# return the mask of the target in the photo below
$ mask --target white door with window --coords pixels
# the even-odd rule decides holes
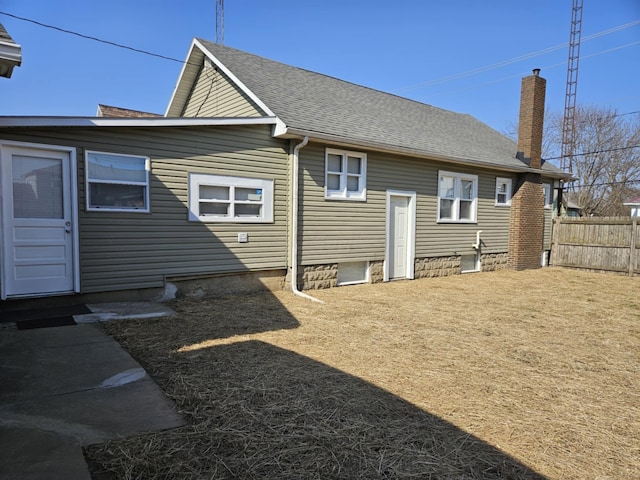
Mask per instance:
[[[76,233],[73,183],[75,162],[73,150],[53,147],[44,148],[14,144],[1,145],[2,211],[2,298],[24,296],[41,296],[53,294],[71,293],[75,291],[75,251]]]
[[[404,278],[413,278],[414,274],[413,264],[414,260],[415,242],[415,193],[409,192],[387,192],[387,247],[385,275],[385,280]]]

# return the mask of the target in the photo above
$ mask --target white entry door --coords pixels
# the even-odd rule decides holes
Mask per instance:
[[[388,191],[387,200],[387,223],[388,227],[387,238],[387,266],[385,274],[386,279],[413,278],[413,273],[415,225],[415,193],[401,193],[395,194]]]
[[[72,189],[72,164],[70,151],[66,150],[33,148],[14,145],[2,145],[2,192],[3,201],[2,218],[3,268],[2,285],[3,297],[24,296],[38,296],[52,294],[70,293],[74,291],[74,232],[75,226]]]
[[[390,253],[390,278],[406,278],[407,274],[407,249],[408,227],[407,214],[408,216],[408,198],[395,196],[390,199],[390,206],[391,210],[390,215],[391,224],[390,233],[390,240],[391,244]]]

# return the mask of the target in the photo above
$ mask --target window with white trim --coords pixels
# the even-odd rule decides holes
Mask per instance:
[[[547,209],[551,209],[552,207],[552,191],[551,184],[545,183],[542,184],[544,195],[544,208]]]
[[[341,286],[346,285],[368,282],[369,270],[369,261],[360,261],[358,262],[344,262],[338,264],[337,285]]]
[[[511,204],[512,188],[512,179],[508,178],[496,177],[496,189],[495,206],[508,206]]]
[[[263,223],[273,222],[273,180],[190,173],[189,178],[189,221],[212,222]]]
[[[116,211],[149,212],[149,180],[150,158],[142,156],[127,155],[90,151],[86,151],[85,157],[87,211]]]
[[[478,272],[481,270],[480,258],[479,254],[475,253],[476,254],[461,255],[461,273],[465,273]]]
[[[366,154],[362,153],[332,149],[327,149],[325,155],[325,198],[329,199],[350,200],[357,200],[362,201],[366,200]]]
[[[439,176],[438,199],[438,222],[452,222],[471,223],[476,222],[477,214],[477,203],[478,181],[477,175],[464,174],[444,171],[440,171]]]

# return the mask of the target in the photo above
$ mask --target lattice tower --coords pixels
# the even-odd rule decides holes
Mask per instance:
[[[578,79],[578,73],[583,10],[583,0],[573,0],[572,11],[567,74],[565,103],[562,132],[561,161],[561,167],[565,172],[572,173],[573,167],[573,160],[575,144],[575,120],[576,98]]]
[[[216,43],[220,44],[224,44],[224,0],[216,0]]]

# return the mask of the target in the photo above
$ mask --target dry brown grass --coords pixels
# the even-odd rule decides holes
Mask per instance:
[[[145,366],[188,419],[190,425],[174,431],[142,435],[89,448],[87,455],[97,468],[119,478],[363,478],[474,478],[625,479],[640,478],[640,279],[552,269],[522,272],[506,271],[375,285],[363,285],[313,292],[325,305],[313,303],[285,292],[217,300],[175,302],[178,318],[109,323],[106,328]]]

